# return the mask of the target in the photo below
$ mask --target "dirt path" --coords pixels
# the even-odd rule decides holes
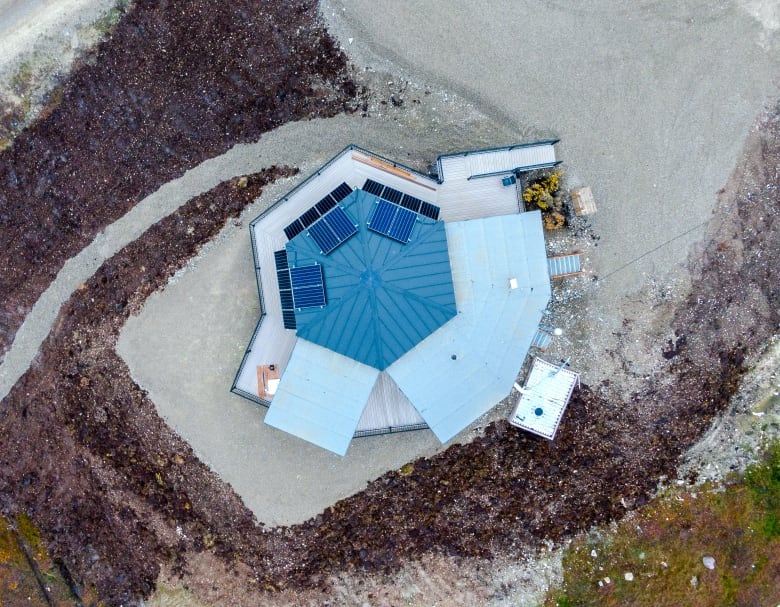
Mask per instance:
[[[0,4],[0,75],[12,72],[18,68],[20,61],[34,61],[35,53],[42,59],[55,60],[59,69],[66,72],[75,53],[81,45],[90,39],[79,41],[79,33],[104,15],[116,4],[117,0],[1,0]]]

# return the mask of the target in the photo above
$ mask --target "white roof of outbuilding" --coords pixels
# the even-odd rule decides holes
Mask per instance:
[[[537,168],[554,166],[558,163],[556,159],[554,146],[559,140],[546,140],[540,142],[442,155],[438,159],[440,181],[444,181],[456,179],[470,179]]]
[[[553,439],[560,423],[561,418],[571,396],[574,386],[579,382],[579,375],[561,366],[557,366],[541,359],[535,358],[519,400],[509,420],[511,424],[551,440]]]

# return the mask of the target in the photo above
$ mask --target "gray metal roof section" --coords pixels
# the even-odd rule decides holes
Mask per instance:
[[[509,393],[526,356],[551,294],[540,211],[446,224],[446,229],[458,315],[390,366],[387,371],[441,441],[447,441],[491,408]],[[510,288],[511,278],[517,278],[518,288]]]
[[[289,268],[322,264],[327,304],[321,308],[309,308],[295,311],[298,336],[380,370],[384,369],[457,314],[444,223],[420,216],[415,222],[409,243],[404,244],[368,229],[366,223],[379,199],[375,195],[356,189],[340,203],[357,226],[357,234],[326,255],[321,252],[317,243],[303,232],[286,244]]]
[[[265,423],[341,455],[346,453],[364,409],[379,374],[378,370],[299,338],[265,418]]]

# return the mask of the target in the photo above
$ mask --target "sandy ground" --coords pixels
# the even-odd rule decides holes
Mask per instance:
[[[554,131],[561,139],[559,151],[574,180],[592,186],[600,210],[592,223],[603,237],[590,269],[601,278],[596,304],[603,311],[615,298],[638,289],[652,276],[660,276],[684,262],[691,245],[702,235],[700,230],[687,231],[708,218],[717,191],[726,181],[757,112],[778,88],[777,5],[771,2],[746,4],[697,0],[669,3],[644,1],[623,5],[595,0],[577,3],[516,1],[457,4],[406,0],[379,6],[369,0],[327,3],[324,12],[358,65],[371,65],[374,52],[407,69],[414,77],[462,94],[496,122]],[[662,245],[635,264],[633,259]],[[387,26],[402,17],[403,27]],[[763,23],[752,15],[765,15]]]
[[[68,73],[75,59],[84,51],[99,40],[107,24],[104,20],[111,9],[118,4],[118,0],[0,0],[0,95],[12,103],[24,103],[19,94],[31,95],[33,99],[33,118],[36,109],[60,77]]]

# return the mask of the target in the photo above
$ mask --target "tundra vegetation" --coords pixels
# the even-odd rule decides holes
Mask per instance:
[[[563,560],[565,570],[563,586],[549,592],[545,607],[563,607],[576,605],[677,607],[681,605],[704,607],[726,605],[776,605],[780,597],[780,442],[773,442],[766,450],[761,460],[749,467],[744,476],[732,476],[720,483],[709,482],[697,487],[669,488],[646,507],[635,512],[607,530],[595,532],[575,541],[567,548]]]

